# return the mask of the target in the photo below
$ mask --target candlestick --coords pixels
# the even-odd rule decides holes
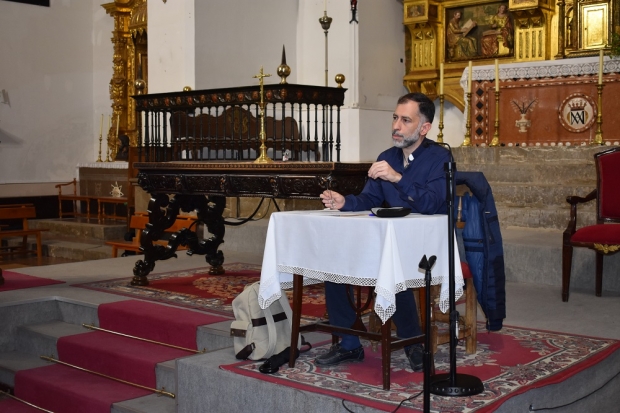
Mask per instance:
[[[444,93],[444,62],[440,63],[440,76],[439,91],[439,95],[443,95]]]
[[[463,143],[462,144],[463,147],[470,147],[472,146],[471,139],[471,135],[470,131],[471,127],[471,93],[469,90],[466,94],[467,98],[466,99],[466,131]]]
[[[111,161],[109,156],[110,142],[110,135],[111,119],[111,115],[109,115],[108,120],[108,127],[106,151],[106,158],[105,162],[109,162]]]
[[[602,117],[603,105],[602,94],[604,86],[601,82],[597,87],[598,94],[597,129],[594,140],[592,141],[592,145],[604,145],[602,130]]]
[[[98,157],[96,161],[97,162],[103,162],[102,158],[101,157],[102,137],[102,133],[103,123],[104,114],[102,114],[101,117],[100,125],[99,144],[99,148]]]
[[[472,61],[469,61],[468,66],[468,72],[467,85],[467,89],[466,93],[470,93],[471,92],[472,74]]]
[[[599,55],[599,64],[598,83],[599,85],[603,84],[602,78],[603,76],[603,60],[604,58],[603,51],[601,48]]]
[[[500,91],[496,89],[495,94],[495,127],[493,139],[489,145],[491,147],[496,147],[500,146],[499,139],[499,130],[500,122],[499,107],[499,103]]]
[[[495,81],[496,91],[500,90],[499,89],[499,66],[498,59],[495,59]]]

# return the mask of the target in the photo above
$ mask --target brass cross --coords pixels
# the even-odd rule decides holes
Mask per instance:
[[[266,77],[270,77],[272,75],[270,74],[264,74],[263,70],[263,66],[261,66],[260,73],[256,75],[253,76],[253,78],[258,78],[259,80],[260,89],[261,107],[262,109],[264,106],[264,83],[263,79]]]

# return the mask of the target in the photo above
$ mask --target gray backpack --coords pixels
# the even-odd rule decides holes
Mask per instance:
[[[231,323],[231,336],[233,336],[235,354],[237,359],[244,359],[257,360],[270,358],[273,354],[277,354],[289,347],[291,342],[292,311],[286,294],[283,290],[280,299],[274,302],[267,309],[261,309],[258,303],[259,281],[246,286],[244,290],[232,302],[233,310],[236,320]],[[298,339],[298,349],[301,347],[301,335]]]

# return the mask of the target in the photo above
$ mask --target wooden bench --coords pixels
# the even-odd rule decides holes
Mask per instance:
[[[106,241],[106,245],[112,246],[112,257],[117,257],[119,249],[140,253],[142,231],[146,228],[146,224],[150,221],[148,215],[141,214],[132,215],[130,222],[130,229],[136,230],[136,234],[132,241],[126,241],[122,240],[114,241]],[[181,230],[183,228],[189,228],[196,220],[196,218],[187,216],[179,216],[172,226],[165,230],[166,233],[174,233]],[[154,242],[156,244],[166,246],[168,241],[166,240],[159,240]],[[179,246],[176,250],[188,249],[184,246]]]
[[[87,196],[82,196],[77,194],[77,181],[75,177],[72,181],[65,183],[54,185],[58,190],[59,213],[59,217],[63,219],[63,216],[75,216],[73,217],[84,216],[90,219],[90,202],[91,198]],[[62,205],[64,201],[72,201],[73,205],[73,212],[63,212]],[[80,203],[84,202],[86,205],[86,213],[82,213],[81,211],[78,211],[78,202]],[[63,187],[69,186],[72,185],[72,194],[62,194]]]
[[[21,229],[12,229],[4,225],[0,229],[0,246],[4,238],[18,237],[22,237],[22,241],[20,246],[4,246],[0,247],[0,256],[27,253],[36,253],[39,260],[41,259],[42,255],[41,233],[48,229],[30,229],[28,225],[28,219],[36,218],[36,212],[35,207],[31,204],[13,204],[9,205],[0,205],[0,221],[17,221],[21,220]],[[28,236],[33,235],[36,237],[36,249],[30,249],[28,245]]]

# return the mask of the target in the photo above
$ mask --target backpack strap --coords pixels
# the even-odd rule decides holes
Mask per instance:
[[[268,332],[268,348],[265,357],[269,357],[274,354],[276,348],[277,342],[277,333],[275,324],[274,317],[269,306],[263,310],[264,314],[267,324]],[[259,281],[253,284],[254,290],[258,297],[260,285]],[[287,313],[287,317],[289,316]],[[286,314],[286,308],[285,311]]]

